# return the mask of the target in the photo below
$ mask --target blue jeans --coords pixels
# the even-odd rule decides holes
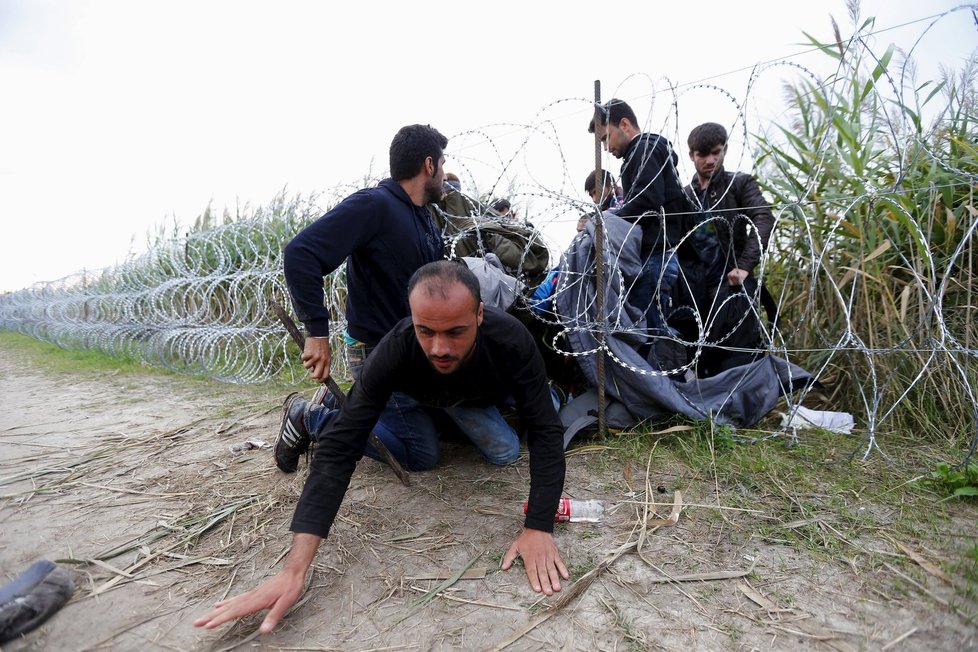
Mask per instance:
[[[647,327],[675,335],[676,331],[667,325],[666,321],[671,303],[671,296],[679,275],[679,262],[676,254],[672,249],[664,252],[653,252],[645,259],[642,271],[629,292],[628,301],[646,314]]]
[[[420,405],[408,395],[401,392],[393,392],[373,431],[403,467],[413,471],[421,471],[433,468],[439,459],[439,438],[431,414],[432,410],[439,410],[448,416],[477,447],[488,461],[497,465],[508,465],[519,457],[520,443],[516,431],[505,421],[497,408],[493,406],[482,408],[473,407],[427,408]],[[319,438],[340,410],[324,406],[311,406],[305,416],[305,427],[315,441]],[[370,350],[365,345],[347,346],[347,361],[356,381]],[[384,461],[369,443],[363,453],[379,461]]]

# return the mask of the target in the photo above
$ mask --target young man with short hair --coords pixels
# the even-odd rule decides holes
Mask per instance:
[[[347,326],[344,336],[348,364],[355,378],[374,345],[400,320],[408,315],[407,286],[412,273],[425,264],[443,258],[443,239],[426,205],[441,198],[443,191],[446,138],[430,125],[414,124],[399,129],[390,146],[390,178],[382,180],[378,186],[357,191],[297,234],[284,250],[284,274],[295,310],[308,332],[301,358],[312,379],[322,382],[330,375],[331,359],[329,310],[324,304],[323,278],[346,261],[347,292],[345,310]],[[419,407],[396,394],[380,422],[408,427],[419,417]],[[325,414],[325,407],[309,405],[292,393],[283,406],[283,427],[291,414],[306,412],[316,418]],[[284,434],[285,444],[297,439],[299,434],[286,428]],[[284,473],[295,472],[295,464],[278,465]],[[371,448],[367,454],[378,456]]]
[[[672,291],[678,277],[679,263],[676,249],[690,229],[691,223],[676,166],[678,158],[668,140],[659,134],[641,132],[634,110],[624,101],[614,98],[597,108],[596,115],[589,124],[589,133],[596,133],[610,154],[623,160],[620,176],[624,194],[623,204],[617,215],[639,224],[642,229],[641,251],[645,265],[644,280],[633,287],[629,294],[629,302],[645,312],[649,327],[663,332],[674,333],[666,324]]]
[[[505,222],[517,222],[517,217],[516,212],[509,200],[505,198],[500,198],[491,203],[491,208],[500,219]]]
[[[727,149],[727,133],[724,127],[716,123],[705,123],[693,128],[688,137],[689,157],[697,171],[688,188],[689,196],[694,197],[702,211],[709,214],[720,245],[726,282],[732,286],[740,285],[753,271],[767,246],[774,222],[770,206],[763,196],[754,177],[746,173],[725,171],[723,164]]]
[[[349,339],[372,347],[401,319],[408,314],[406,287],[411,274],[423,264],[443,258],[443,243],[426,206],[440,198],[443,192],[445,137],[429,125],[408,125],[397,132],[390,146],[390,177],[375,187],[361,190],[348,197],[294,237],[284,249],[284,273],[294,306],[309,335],[302,358],[313,380],[324,381],[330,374],[329,311],[324,305],[323,278],[347,261],[347,293],[345,314]]]
[[[585,191],[591,198],[594,203],[602,211],[610,211],[617,215],[623,204],[622,188],[616,183],[614,178],[608,170],[602,170],[602,175],[603,183],[600,189],[596,182],[596,171],[591,171],[586,178],[584,187]]]
[[[700,367],[707,375],[713,375],[730,367],[748,362],[756,356],[756,352],[748,350],[757,347],[760,335],[757,301],[760,292],[753,274],[768,244],[774,224],[774,216],[753,175],[725,170],[723,164],[727,149],[727,130],[717,123],[705,123],[693,128],[688,137],[689,157],[697,171],[686,190],[701,212],[701,222],[716,235],[720,250],[707,279],[707,293],[700,308],[706,321],[707,339],[723,345],[703,350]],[[725,298],[741,289],[745,291],[732,299]]]

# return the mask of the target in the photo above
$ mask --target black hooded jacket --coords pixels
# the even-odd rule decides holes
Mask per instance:
[[[653,251],[674,248],[690,230],[693,222],[690,207],[684,195],[681,181],[676,168],[678,158],[669,141],[661,135],[643,132],[631,141],[624,155],[621,171],[621,181],[624,194],[624,203],[617,215],[634,221],[636,217],[643,230],[642,253],[646,256]]]

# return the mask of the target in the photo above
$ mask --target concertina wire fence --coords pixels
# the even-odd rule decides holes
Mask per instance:
[[[880,449],[876,433],[903,425],[900,406],[911,413],[936,390],[958,394],[938,397],[962,412],[956,422],[975,448],[978,419],[972,285],[978,260],[973,255],[978,216],[972,194],[978,181],[973,86],[949,100],[932,130],[923,129],[912,113],[885,112],[881,123],[848,144],[844,118],[859,120],[866,106],[840,106],[850,88],[833,88],[803,69],[810,81],[795,84],[796,100],[822,107],[817,129],[795,117],[793,138],[758,137],[755,151],[766,193],[774,196],[775,235],[758,272],[782,306],[782,327],[765,331],[765,349],[845,388],[850,398],[837,401],[857,413],[864,454]],[[284,193],[248,218],[160,241],[141,257],[97,273],[85,272],[0,296],[0,327],[68,348],[92,349],[230,383],[254,383],[275,379],[297,382],[305,377],[296,350],[269,306],[272,300],[291,307],[282,272],[282,249],[292,236],[323,212],[317,197],[288,199]],[[594,206],[568,187],[578,185],[567,172],[557,184],[538,185],[532,169],[516,184],[518,154],[543,140],[560,166],[567,163],[546,107],[529,126],[497,125],[456,135],[451,142],[452,163],[471,186],[489,170],[497,172],[489,196],[510,180],[505,194],[526,208],[558,261],[559,249],[544,234],[567,229]],[[903,101],[902,88],[858,33],[849,42],[851,55],[840,60],[835,76],[855,87],[872,76],[871,101],[890,89]],[[852,171],[853,147],[878,158],[880,136],[903,137],[906,146],[889,154],[890,182],[884,185],[873,170]],[[342,267],[324,280],[325,298],[334,316],[334,347],[341,346],[345,285]],[[891,273],[900,283],[878,291],[895,295],[896,315],[865,305],[876,271]],[[710,86],[722,99],[736,104],[738,125],[748,141],[743,106],[730,93]],[[521,144],[511,156],[501,154],[500,141],[516,132]],[[703,84],[685,89],[669,84],[672,106],[679,107],[683,92],[703,91]],[[334,375],[347,377],[343,356],[333,356]],[[352,188],[334,188],[325,204],[335,203]],[[954,150],[955,128],[965,135],[963,152]],[[675,127],[661,130],[674,142],[684,142]],[[788,398],[787,411],[804,399],[804,393]],[[798,152],[800,135],[810,144],[810,152]],[[806,157],[813,158],[806,170],[793,164]],[[473,154],[488,145],[493,158]],[[777,63],[756,68],[752,79]],[[887,264],[870,270],[870,260]],[[874,237],[868,231],[883,219]],[[843,164],[833,180],[833,166]]]

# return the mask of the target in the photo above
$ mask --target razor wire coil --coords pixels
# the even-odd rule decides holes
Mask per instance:
[[[978,186],[978,159],[948,156],[955,142],[915,140],[900,148],[888,181],[866,174],[862,192],[825,195],[826,162],[842,148],[832,130],[814,134],[816,159],[807,178],[794,178],[769,149],[765,173],[788,180],[773,206],[776,228],[756,275],[777,294],[789,317],[775,329],[765,329],[762,352],[797,361],[804,359],[816,377],[841,368],[864,376],[850,379],[864,412],[866,453],[879,447],[876,435],[918,385],[941,373],[952,378],[970,415],[971,450],[975,448],[978,411],[976,383],[975,301],[969,284],[976,274],[975,250],[978,212],[972,197]],[[0,296],[0,327],[68,348],[89,348],[186,373],[202,374],[225,382],[254,383],[276,378],[295,383],[306,377],[295,350],[270,307],[270,301],[291,305],[282,272],[282,248],[295,233],[322,213],[317,198],[287,200],[284,195],[252,217],[161,241],[142,256],[97,273],[85,272]],[[472,199],[506,195],[525,207],[556,262],[562,249],[551,236],[595,208],[577,192],[565,154],[568,148],[557,131],[558,112],[573,105],[581,116],[593,111],[589,100],[564,98],[543,108],[529,125],[491,125],[454,135],[450,161],[468,182]],[[852,214],[880,215],[880,207],[909,241],[893,260],[893,270],[902,280],[900,337],[881,342],[860,305],[868,285],[879,282],[858,268],[839,274],[850,263],[840,243],[852,234]],[[679,86],[665,82],[668,106],[661,130],[676,142],[675,117],[685,94],[707,90],[735,109],[736,123],[747,141],[746,101],[712,83]],[[595,355],[599,349],[571,351],[560,345],[571,329],[612,334],[628,329],[620,320],[628,290],[621,274],[616,275],[618,304],[608,308],[609,320],[577,319],[548,343],[568,358]],[[669,370],[638,368],[610,355],[608,361],[637,374],[672,375],[692,369],[704,347],[721,346],[727,335],[709,337],[711,310],[694,310],[697,338],[681,343],[695,350],[690,364]],[[951,251],[938,255],[933,223],[942,193],[954,193],[965,202]],[[333,350],[342,350],[345,279],[342,268],[324,279],[324,298],[332,313]],[[766,73],[786,67],[809,80],[811,94],[832,87],[796,62],[772,61],[753,69],[747,91]],[[912,165],[926,159],[946,175],[939,182],[927,179],[910,188]],[[910,132],[907,116],[890,112],[880,129],[896,136]],[[881,361],[898,356],[913,361],[905,379],[887,372]],[[588,274],[563,278],[555,290],[559,294],[592,280]],[[903,82],[884,72],[878,84],[899,97]],[[806,279],[802,296],[785,295],[791,275]],[[852,72],[858,58],[854,54],[840,59],[836,78]],[[471,234],[483,245],[478,225],[445,241],[451,253],[458,239]],[[333,355],[333,374],[347,379],[343,356]],[[619,253],[606,246],[605,262],[615,273]],[[871,260],[886,243],[876,243],[876,250],[864,250],[852,260]],[[910,199],[933,196],[934,207],[914,207]],[[823,318],[828,303],[842,320],[830,325]],[[879,62],[861,37],[849,43]],[[353,187],[336,187],[329,198],[335,202]],[[561,171],[557,178],[544,179],[543,166]],[[830,106],[826,123],[832,128],[834,117]],[[476,180],[489,178],[490,185],[480,188]],[[792,398],[787,409],[800,404],[800,398]],[[592,306],[583,305],[581,315],[590,314]],[[559,323],[545,314],[537,319]]]

